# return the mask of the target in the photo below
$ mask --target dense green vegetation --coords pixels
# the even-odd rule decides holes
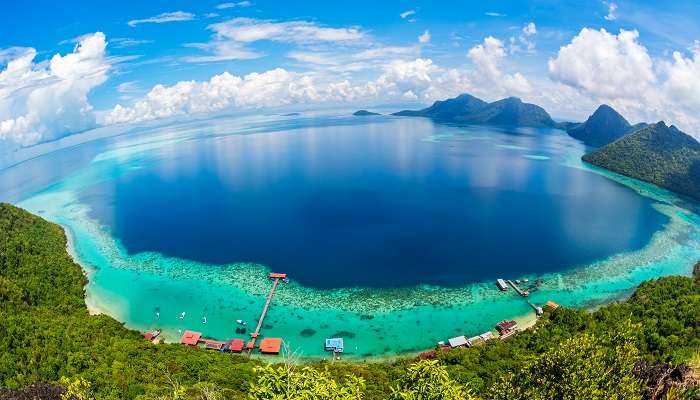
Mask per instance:
[[[399,116],[421,116],[443,121],[450,121],[473,124],[538,127],[556,127],[555,123],[544,109],[536,105],[522,102],[519,98],[512,97],[489,103],[468,94],[462,94],[460,96],[442,101],[437,101],[429,107],[421,110],[405,110],[392,114]]]
[[[603,146],[613,142],[628,133],[632,127],[626,119],[611,107],[604,104],[599,107],[584,123],[570,127],[566,132],[571,136],[593,146]]]
[[[265,365],[245,357],[171,345],[153,345],[107,316],[89,316],[83,302],[85,276],[65,252],[65,237],[61,228],[9,205],[0,205],[0,386],[19,389],[36,382],[60,383],[73,399],[295,399],[303,400],[390,399],[594,399],[637,399],[642,397],[644,382],[631,372],[635,361],[683,363],[697,356],[700,345],[700,280],[682,277],[671,277],[648,282],[640,286],[629,301],[604,307],[593,313],[578,310],[560,309],[546,316],[532,329],[503,342],[495,341],[474,348],[438,352],[435,360],[419,362],[411,358],[381,363],[319,363],[302,366],[289,364]],[[55,393],[55,386],[32,386],[32,394],[39,391]],[[673,392],[691,396],[692,390],[676,384]],[[0,394],[9,398],[9,391],[0,390]]]
[[[629,134],[614,142],[583,156],[583,160],[594,165],[631,177],[652,183],[678,193],[700,199],[700,144],[693,138],[673,127],[667,126],[662,122],[648,126]]]

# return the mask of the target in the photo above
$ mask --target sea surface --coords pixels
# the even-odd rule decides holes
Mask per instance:
[[[126,127],[109,135],[94,133],[95,139],[61,146],[0,171],[0,201],[9,201],[66,227],[72,253],[88,273],[87,302],[92,309],[107,313],[135,329],[163,328],[166,339],[177,341],[182,330],[191,329],[220,340],[246,336],[235,323],[238,318],[255,325],[271,283],[265,278],[269,271],[286,272],[292,281],[279,287],[262,330],[263,337],[283,337],[288,348],[300,357],[324,358],[323,339],[344,336],[349,358],[386,357],[424,349],[457,334],[471,336],[490,330],[500,319],[532,315],[532,306],[551,299],[566,306],[591,307],[624,298],[643,280],[670,274],[688,274],[700,255],[697,205],[658,188],[584,165],[579,158],[588,149],[559,130],[448,125],[421,118],[324,116],[226,117]],[[493,282],[498,278],[527,280],[533,294],[526,300],[511,290],[500,293]]]

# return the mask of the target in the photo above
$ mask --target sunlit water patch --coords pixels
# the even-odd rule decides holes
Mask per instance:
[[[263,335],[283,337],[291,348],[308,357],[321,357],[324,337],[344,336],[348,357],[388,356],[423,349],[456,334],[474,335],[490,329],[501,319],[532,314],[528,303],[511,291],[502,294],[493,286],[492,277],[526,278],[541,285],[528,300],[539,305],[550,299],[569,306],[591,307],[626,296],[640,281],[669,274],[687,274],[698,255],[698,219],[691,205],[656,187],[586,167],[579,160],[584,148],[558,132],[507,132],[485,128],[437,126],[426,120],[388,118],[381,123],[325,123],[272,126],[274,132],[243,136],[235,129],[229,131],[198,125],[196,129],[168,129],[118,140],[76,152],[77,161],[66,174],[54,178],[40,190],[27,190],[18,204],[66,227],[71,239],[71,250],[89,274],[88,304],[138,329],[163,328],[167,338],[175,341],[183,329],[193,329],[219,339],[237,337],[235,319],[256,320],[270,285],[265,275],[270,269],[291,272],[292,282],[281,286],[263,328]],[[297,192],[306,193],[323,187],[341,194],[318,197],[295,225],[277,223],[293,210]],[[418,241],[390,244],[395,235],[387,226],[423,234]],[[396,220],[355,210],[378,205],[383,213],[418,214]],[[297,264],[284,264],[285,257],[266,259],[266,252],[302,257]],[[222,259],[208,259],[186,248],[194,243]],[[1,177],[37,174],[28,163],[24,171],[5,171]],[[232,241],[259,249],[243,258]],[[244,204],[252,219],[231,209],[228,203]],[[185,253],[170,250],[157,240],[179,243]],[[371,247],[378,240],[378,249],[394,249],[393,261]],[[537,151],[535,159],[526,158],[519,148]],[[249,190],[255,193],[248,203],[239,201]],[[603,248],[590,238],[598,235],[607,243]],[[184,239],[180,231],[187,229],[196,242]],[[43,172],[52,162],[36,159]],[[365,252],[362,266],[352,253]],[[342,246],[332,246],[333,236],[339,236]],[[557,257],[540,256],[546,252],[557,252]],[[460,212],[478,217],[464,220]],[[530,202],[511,200],[531,196]],[[467,257],[454,249],[468,249]],[[516,193],[509,198],[494,193]],[[349,214],[338,220],[338,210]],[[293,246],[281,244],[288,237]],[[422,195],[428,203],[416,203]],[[555,232],[564,239],[552,240]]]

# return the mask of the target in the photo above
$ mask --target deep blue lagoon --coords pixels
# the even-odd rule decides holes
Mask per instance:
[[[516,277],[564,270],[645,246],[668,218],[651,207],[651,201],[623,185],[588,170],[562,166],[575,142],[561,131],[549,130],[446,126],[423,119],[378,117],[363,121],[291,123],[274,132],[223,136],[203,134],[198,138],[158,147],[139,155],[138,166],[80,192],[80,202],[90,205],[92,217],[108,227],[129,253],[151,252],[211,264],[254,262],[288,273],[302,285],[320,288],[351,287],[402,287],[423,284],[454,286],[501,277]]]

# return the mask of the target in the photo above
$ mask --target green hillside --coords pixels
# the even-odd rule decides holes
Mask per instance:
[[[673,126],[667,126],[662,122],[647,126],[627,135],[616,141],[583,156],[583,160],[594,165],[634,178],[645,181],[681,194],[700,199],[700,144],[695,139],[680,131]]]
[[[544,316],[533,329],[519,334],[505,342],[495,341],[474,348],[438,352],[435,360],[419,362],[414,358],[374,363],[313,363],[303,367],[267,366],[245,357],[167,344],[154,345],[108,316],[89,316],[84,303],[84,275],[65,250],[66,240],[61,228],[13,206],[0,203],[0,388],[0,399],[60,399],[60,393],[69,390],[71,399],[428,399],[608,399],[641,399],[646,390],[660,399],[673,386],[672,393],[695,393],[689,380],[694,372],[678,365],[696,358],[700,347],[700,281],[684,277],[671,277],[644,283],[628,302],[604,307],[594,313],[562,308]],[[641,362],[673,373],[653,374],[654,369]],[[649,377],[651,389],[645,389],[644,380]]]

